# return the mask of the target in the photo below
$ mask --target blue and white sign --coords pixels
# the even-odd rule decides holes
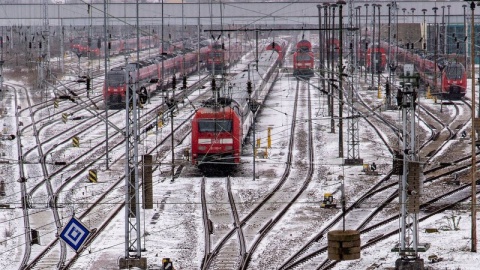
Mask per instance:
[[[60,238],[66,242],[71,247],[76,251],[78,251],[85,241],[88,236],[89,236],[90,232],[83,224],[74,217],[71,218],[71,219],[66,225],[63,229],[60,235]]]

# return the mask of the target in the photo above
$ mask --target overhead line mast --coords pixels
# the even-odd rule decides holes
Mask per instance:
[[[357,32],[350,31],[348,34],[349,36],[349,42],[350,54],[348,66],[349,80],[350,82],[348,86],[348,97],[350,105],[348,107],[347,132],[347,159],[344,160],[346,164],[356,165],[363,164],[363,159],[360,158],[359,145],[359,118],[353,117],[355,114],[355,109],[354,102],[355,104],[354,91],[354,85],[359,85],[358,79],[357,66],[356,52],[357,46],[354,44],[359,44],[356,42]],[[353,9],[353,0],[349,0],[348,20],[348,27],[353,30],[353,20],[354,16]]]

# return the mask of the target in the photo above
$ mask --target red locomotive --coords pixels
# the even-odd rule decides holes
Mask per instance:
[[[223,41],[223,43],[214,41],[209,45],[209,50],[207,60],[207,69],[215,74],[219,74],[231,65],[232,65],[240,59],[241,55],[241,44],[231,40],[229,42]]]
[[[239,164],[242,151],[242,145],[251,125],[254,114],[250,108],[249,103],[254,102],[258,105],[262,103],[278,73],[277,67],[280,62],[275,49],[273,52],[269,51],[263,52],[259,58],[258,71],[246,73],[248,71],[243,71],[235,76],[230,82],[236,85],[245,85],[253,91],[250,96],[247,91],[234,91],[227,97],[215,97],[208,100],[197,110],[192,120],[191,151],[191,160],[193,165],[197,165],[201,169],[209,169],[204,165],[223,164]]]
[[[366,70],[372,73],[381,73],[385,71],[387,64],[386,50],[378,45],[373,45],[368,48],[365,55],[366,59]]]
[[[312,50],[312,46],[309,40],[300,40],[296,46],[296,51],[293,56],[293,70],[294,68],[293,74],[294,76],[307,77],[312,77],[314,73],[314,56]]]
[[[446,64],[442,73],[442,81],[441,86],[443,86],[442,93],[442,98],[454,99],[458,99],[465,96],[467,84],[467,79],[465,67],[461,63],[455,62],[450,62]]]
[[[462,63],[455,60],[453,61],[447,61],[443,58],[438,58],[436,59],[423,57],[419,54],[403,48],[395,48],[397,52],[397,61],[400,65],[404,63],[413,64],[417,73],[419,73],[421,80],[430,86],[442,90],[437,90],[433,89],[433,93],[438,95],[442,98],[449,99],[458,99],[465,96],[467,84],[467,77],[465,68]],[[386,49],[388,45],[387,43],[382,43],[382,48]],[[443,71],[440,70],[439,66],[443,67]]]
[[[145,91],[149,94],[160,89],[166,89],[171,83],[172,78],[175,76],[178,78],[184,74],[189,74],[197,69],[197,58],[199,53],[202,58],[206,57],[207,49],[201,47],[200,52],[191,50],[184,53],[184,55],[163,55],[148,60],[144,60],[137,62],[129,63],[127,67],[135,67],[138,71],[139,76],[137,80],[139,81],[140,85],[139,91]],[[110,108],[117,108],[121,109],[125,108],[126,92],[126,69],[124,65],[120,67],[112,68],[107,74],[107,80],[104,84],[103,89],[103,97],[106,106]],[[130,76],[136,76],[134,73]]]

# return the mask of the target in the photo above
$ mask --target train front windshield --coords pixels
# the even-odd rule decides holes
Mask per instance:
[[[122,73],[111,73],[109,74],[108,75],[108,85],[113,87],[117,87],[122,85],[125,84],[125,75]]]
[[[463,75],[465,71],[463,66],[459,64],[455,64],[451,65],[448,65],[445,70],[445,72],[447,79],[454,80],[458,80],[462,79]]]
[[[231,132],[232,130],[232,121],[230,120],[201,120],[199,121],[198,122],[199,132]]]
[[[298,54],[297,57],[297,61],[309,61],[313,58],[308,54]]]

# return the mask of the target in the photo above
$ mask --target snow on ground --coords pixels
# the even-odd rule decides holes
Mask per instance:
[[[162,258],[167,257],[172,259],[177,269],[198,269],[203,255],[203,224],[201,224],[200,185],[200,178],[179,178],[173,183],[157,171],[154,175],[154,209],[143,211],[141,216],[143,233],[142,246],[146,249],[141,255],[147,258],[149,264],[160,264]],[[480,264],[480,254],[470,252],[471,240],[470,234],[471,226],[469,210],[447,211],[420,223],[420,243],[431,243],[431,249],[419,255],[425,260],[425,265],[434,269],[477,269]],[[324,166],[328,172],[324,174],[319,173],[312,189],[318,188],[316,196],[321,197],[324,192],[333,190],[338,187],[338,175],[344,175],[348,194],[352,194],[364,178],[361,166],[342,166],[342,160],[338,158],[338,135],[329,133],[329,124],[327,120],[315,122],[323,132],[323,148],[316,154],[322,157],[318,166]],[[111,223],[106,230],[81,257],[72,269],[117,269],[118,258],[125,256],[124,221],[123,210]],[[0,266],[4,269],[18,269],[18,264],[22,257],[23,241],[23,229],[22,212],[18,208],[14,210],[0,210]],[[235,179],[232,189],[245,197],[246,191],[267,190],[283,171],[282,161],[283,145],[276,145],[271,151],[269,158],[257,160],[259,173],[254,182],[250,176]],[[389,251],[399,241],[396,236],[362,251],[360,260],[339,263],[334,269],[365,269],[370,266],[377,265],[379,270],[394,267],[398,254]],[[382,143],[375,140],[364,121],[360,121],[361,143],[361,156],[367,163],[374,161],[378,164],[390,164],[391,160],[384,149],[376,147]],[[278,115],[269,111],[271,120],[263,119],[263,121],[275,123],[274,132],[286,136],[291,119],[281,113],[283,108],[289,107],[288,102],[293,100],[290,83],[284,86],[286,94],[279,96]],[[1,179],[7,182],[9,194],[19,194],[18,172],[13,165],[1,165]],[[15,159],[16,152],[14,146],[6,147],[8,143],[1,141],[2,158]],[[9,127],[13,118],[10,113],[0,118],[1,127]],[[444,259],[436,263],[429,263],[427,258],[431,255],[436,255]],[[19,201],[18,197],[9,196],[0,198],[0,202]],[[425,228],[438,228],[438,232],[426,233]],[[388,166],[379,166],[380,173],[385,173]],[[261,128],[257,131],[264,136],[266,130]],[[324,110],[318,103],[318,111]],[[74,252],[69,248],[69,257]],[[289,230],[289,234],[295,234],[294,230]],[[422,100],[426,103],[434,101]],[[393,113],[392,117],[399,116]],[[432,104],[428,106],[440,106]]]

